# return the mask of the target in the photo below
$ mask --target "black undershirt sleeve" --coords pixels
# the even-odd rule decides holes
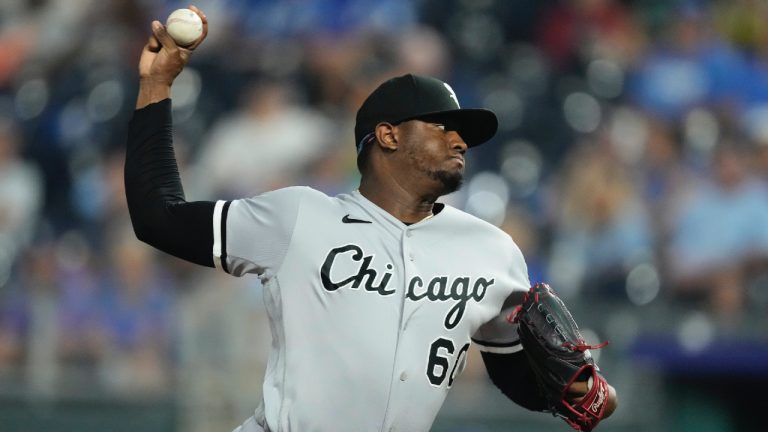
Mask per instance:
[[[532,370],[524,351],[508,354],[500,354],[485,352],[480,352],[491,380],[508,398],[524,408],[534,411],[544,411],[547,407],[547,403],[541,395]]]
[[[171,99],[166,99],[135,111],[129,124],[124,175],[126,197],[130,216],[137,238],[162,251],[197,264],[213,267],[213,210],[216,203],[206,201],[186,202],[172,143],[172,128]]]

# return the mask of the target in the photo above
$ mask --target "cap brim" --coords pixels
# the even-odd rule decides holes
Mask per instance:
[[[457,131],[469,148],[489,141],[496,134],[498,127],[498,121],[496,116],[491,110],[476,108],[468,108],[453,110],[422,114],[407,120],[416,120],[437,121],[446,124]]]

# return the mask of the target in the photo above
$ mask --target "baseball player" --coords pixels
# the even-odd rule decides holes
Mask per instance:
[[[171,255],[236,276],[258,277],[262,283],[273,337],[260,406],[236,431],[428,431],[451,386],[464,368],[471,343],[480,349],[492,381],[515,403],[536,411],[546,408],[521,349],[515,326],[505,318],[530,286],[523,256],[510,237],[492,225],[436,200],[460,187],[468,148],[487,142],[497,131],[497,118],[490,110],[461,108],[452,87],[437,79],[412,75],[399,76],[382,84],[367,98],[356,115],[355,140],[361,179],[358,190],[331,197],[307,187],[291,187],[232,201],[186,202],[172,147],[170,86],[207,33],[208,22],[196,7],[204,22],[204,35],[188,49],[178,47],[160,22],[153,22],[152,34],[139,59],[140,88],[135,112],[129,127],[125,172],[126,196],[137,238]],[[574,399],[586,393],[586,382],[573,385]]]

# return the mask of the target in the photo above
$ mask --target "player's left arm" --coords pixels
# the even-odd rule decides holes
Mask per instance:
[[[472,338],[473,342],[480,352],[489,377],[494,385],[513,402],[527,409],[534,411],[545,411],[548,407],[547,402],[539,391],[535,376],[522,349],[521,343],[516,330],[517,325],[509,322],[507,318],[514,308],[522,301],[523,291],[515,291],[505,301],[499,314],[490,321],[483,325]],[[521,287],[529,283],[526,277],[521,269],[516,279]]]
[[[534,373],[523,350],[513,353],[504,354],[481,351],[481,355],[490,379],[499,390],[511,400],[524,408],[534,411],[545,411],[548,407],[547,402],[539,390]],[[587,394],[589,387],[587,381],[576,381],[569,389],[570,403],[578,403],[583,396]],[[604,417],[610,416],[615,410],[618,404],[616,390],[608,383],[608,399]]]
[[[509,319],[525,298],[530,286],[526,263],[521,251],[510,238],[507,249],[500,246],[499,250],[509,251],[509,255],[503,260],[508,271],[504,278],[507,285],[513,288],[497,315],[478,329],[472,339],[480,352],[490,379],[501,392],[518,405],[533,411],[548,411],[551,407],[538,381],[537,373],[524,349],[518,330],[519,325]],[[565,399],[572,403],[578,403],[589,391],[588,381],[576,381],[568,387]],[[605,407],[603,418],[611,415],[617,406],[616,390],[606,382],[608,389],[608,400]]]
[[[564,303],[546,283],[538,283],[531,287],[520,305],[515,307],[508,316],[509,328],[514,328],[518,335],[521,348],[527,359],[528,373],[534,378],[540,394],[548,406],[546,410],[560,417],[575,429],[582,431],[591,431],[605,418],[609,417],[618,405],[615,389],[606,380],[589,351],[606,345],[602,344],[593,346],[586,343],[574,319]]]
[[[523,351],[504,354],[481,351],[481,355],[490,379],[497,388],[513,402],[531,411],[545,411],[548,407],[547,402],[540,393],[532,370]]]

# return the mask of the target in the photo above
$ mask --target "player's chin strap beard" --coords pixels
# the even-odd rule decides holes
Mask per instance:
[[[431,170],[428,173],[429,177],[440,182],[442,184],[443,188],[441,195],[446,195],[460,189],[463,183],[463,174],[459,172],[453,173],[443,170],[439,170],[435,171]]]

